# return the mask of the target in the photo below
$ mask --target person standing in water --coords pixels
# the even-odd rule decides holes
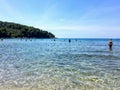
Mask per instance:
[[[69,40],[69,44],[71,42],[70,38]]]
[[[113,44],[112,39],[110,39],[109,44],[109,50],[111,51],[112,50],[112,46]]]

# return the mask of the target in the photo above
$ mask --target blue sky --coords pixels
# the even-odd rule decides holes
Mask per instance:
[[[120,38],[120,0],[0,0],[0,20],[3,21],[14,22],[27,25],[32,26],[49,31],[56,35],[56,37],[63,38]]]

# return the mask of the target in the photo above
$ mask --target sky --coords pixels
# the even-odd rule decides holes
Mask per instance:
[[[31,26],[45,30],[53,33],[56,37],[61,38],[120,38],[120,0],[0,0],[0,21],[14,22],[17,23],[25,25]]]

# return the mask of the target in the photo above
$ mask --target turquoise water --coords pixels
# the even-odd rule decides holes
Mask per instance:
[[[6,39],[2,41],[0,41],[0,90],[120,90],[120,41],[119,39],[113,40],[113,50],[109,52],[108,43],[109,39],[72,39],[70,43],[69,44],[68,39],[56,39],[55,41],[51,39],[34,39],[30,40],[22,39],[23,40],[17,39]]]

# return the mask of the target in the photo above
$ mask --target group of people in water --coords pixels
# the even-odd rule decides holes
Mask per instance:
[[[109,41],[109,45],[108,43],[109,47],[109,50],[112,51],[112,47],[113,43],[111,38]],[[69,40],[69,44],[71,42],[70,38]]]
[[[111,38],[109,41],[109,45],[108,43],[109,47],[110,52],[112,49],[113,43]],[[71,39],[69,39],[68,41],[70,44],[71,40]],[[3,41],[3,38],[1,38],[1,41]],[[54,41],[56,41],[55,38]],[[32,41],[31,39],[30,41]]]

